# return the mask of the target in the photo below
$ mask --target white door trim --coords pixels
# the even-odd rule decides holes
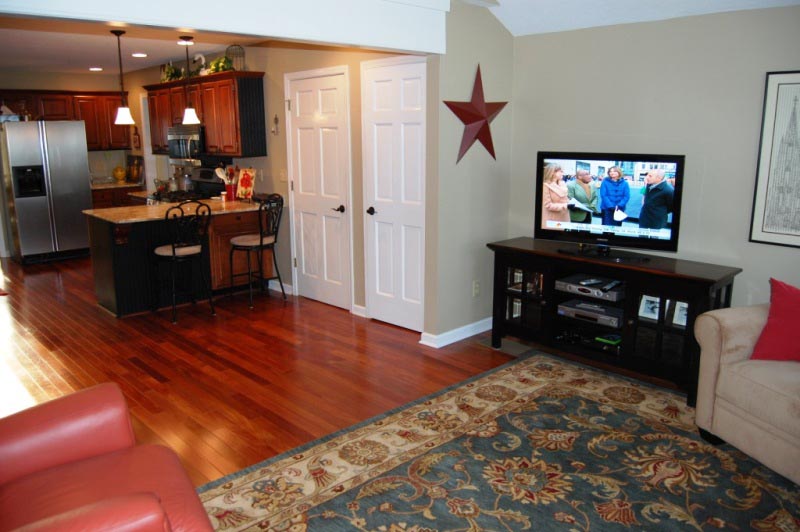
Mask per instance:
[[[290,86],[292,81],[338,75],[343,75],[345,86],[346,125],[348,133],[347,138],[347,151],[349,158],[347,182],[348,205],[353,206],[352,165],[352,152],[350,102],[350,90],[349,69],[347,65],[336,66],[289,73],[284,73],[284,92],[286,125],[285,123],[289,192],[290,247],[292,256],[290,262],[292,274],[292,295],[298,295],[299,290],[295,260],[297,256],[295,234],[294,211],[294,194],[293,185],[296,175],[293,166],[293,158],[291,132],[292,128],[292,114],[289,110],[287,103],[290,99]],[[350,309],[354,308],[354,271],[353,239],[354,233],[352,211],[350,207],[345,214],[349,221],[350,232],[347,236],[349,244],[350,276]]]

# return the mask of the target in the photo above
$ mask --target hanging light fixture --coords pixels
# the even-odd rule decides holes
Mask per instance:
[[[121,105],[117,110],[116,118],[114,123],[117,125],[131,125],[135,124],[129,108],[127,105],[124,89],[123,80],[123,75],[121,55],[121,49],[120,36],[126,33],[124,30],[111,30],[109,31],[117,37],[120,84]]]
[[[193,36],[180,36],[181,41],[177,42],[186,48],[186,62],[185,85],[185,95],[186,107],[184,113],[182,124],[187,125],[199,124],[201,123],[195,109],[190,102],[188,90],[190,70],[189,55],[188,47],[193,45]]]

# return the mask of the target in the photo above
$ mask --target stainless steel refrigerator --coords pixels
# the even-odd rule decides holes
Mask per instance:
[[[55,258],[87,251],[89,246],[87,222],[81,211],[91,208],[92,201],[84,121],[35,121],[31,122],[0,122],[0,157],[2,161],[3,193],[3,222],[7,244],[13,256],[24,263]]]

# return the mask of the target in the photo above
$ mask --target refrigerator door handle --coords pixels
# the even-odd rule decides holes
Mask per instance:
[[[51,176],[46,129],[46,122],[39,122],[40,149],[42,157],[47,195],[47,200],[49,208],[48,213],[52,248],[55,252],[59,250],[55,227],[54,211],[53,192],[52,180]]]

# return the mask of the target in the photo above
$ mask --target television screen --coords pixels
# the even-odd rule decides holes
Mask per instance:
[[[684,155],[670,155],[567,152],[539,152],[537,158],[536,199],[534,237],[604,246],[615,246],[658,250],[677,251],[684,168]]]

